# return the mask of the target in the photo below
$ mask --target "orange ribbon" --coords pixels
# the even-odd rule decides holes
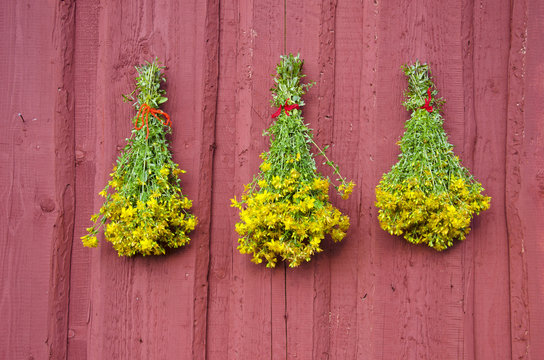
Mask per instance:
[[[145,126],[147,127],[147,131],[146,138],[147,139],[149,135],[149,124],[148,126],[149,114],[155,118],[159,121],[166,126],[171,126],[171,121],[169,115],[161,110],[150,107],[149,105],[144,103],[140,107],[136,118],[135,127],[136,130],[140,130]],[[158,116],[161,115],[165,117],[165,122]],[[138,125],[141,120],[141,124],[139,127]]]

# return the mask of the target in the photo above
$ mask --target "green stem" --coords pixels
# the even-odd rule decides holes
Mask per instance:
[[[329,159],[326,155],[325,151],[320,148],[311,137],[308,137],[312,144],[317,148],[319,152],[325,159],[328,165],[332,167],[334,171],[332,172],[335,174],[339,176],[342,184],[346,187],[347,183],[344,177],[343,178],[339,172],[338,167],[338,166],[330,160]]]

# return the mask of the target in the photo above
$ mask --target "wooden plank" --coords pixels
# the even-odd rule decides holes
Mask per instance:
[[[215,141],[215,131],[218,99],[219,51],[219,33],[220,13],[219,0],[207,0],[206,5],[206,12],[204,28],[204,39],[205,43],[203,61],[203,88],[200,153],[199,170],[199,190],[196,202],[200,205],[200,209],[196,210],[200,224],[200,231],[194,235],[194,240],[197,244],[195,260],[194,306],[193,349],[192,347],[193,359],[206,359],[207,325],[207,317],[209,284],[208,283],[210,259],[210,239],[212,223],[213,162],[213,157],[216,146]]]
[[[55,132],[55,181],[56,199],[59,209],[55,223],[51,247],[51,269],[49,285],[49,322],[48,341],[50,358],[65,358],[67,353],[67,344],[71,259],[75,214],[75,170],[74,165],[75,161],[74,107],[74,77],[73,62],[75,39],[75,1],[58,2],[55,11],[55,20],[53,36],[53,42],[58,56],[56,65],[58,73],[56,77],[57,91],[55,102],[54,128]]]
[[[357,158],[359,165],[356,182],[358,187],[354,197],[358,203],[356,218],[352,222],[357,228],[357,237],[361,244],[357,256],[357,357],[373,359],[382,357],[383,350],[380,325],[375,327],[375,323],[379,324],[378,311],[383,306],[377,299],[377,289],[376,278],[380,271],[378,265],[381,261],[377,252],[376,234],[383,232],[376,223],[377,210],[374,205],[375,197],[373,189],[382,173],[377,169],[376,154],[376,146],[383,134],[377,135],[381,125],[381,115],[377,95],[377,87],[379,76],[377,69],[379,62],[379,46],[381,42],[378,31],[381,2],[369,0],[363,2],[361,12],[357,11],[357,17],[362,23],[361,30],[362,34],[358,34],[358,40],[361,45],[360,63],[361,73],[359,80],[359,152]],[[368,140],[375,137],[373,141]]]
[[[542,334],[542,322],[535,327],[533,320],[537,323],[543,317],[540,315],[542,287],[536,278],[530,283],[530,263],[533,271],[538,270],[542,262],[534,261],[542,258],[542,252],[538,244],[543,235],[541,223],[542,205],[538,172],[543,160],[537,155],[542,148],[539,138],[542,111],[538,101],[535,101],[542,92],[538,83],[542,78],[536,70],[540,63],[537,57],[542,51],[542,47],[536,39],[539,31],[533,22],[543,15],[538,7],[528,1],[516,1],[511,8],[510,37],[510,47],[508,69],[507,126],[506,147],[506,182],[505,186],[506,204],[505,212],[508,233],[509,251],[510,319],[512,359],[535,359],[543,356],[544,349],[538,336]],[[531,18],[533,26],[529,29],[529,18]],[[529,75],[530,70],[534,71],[536,76]],[[529,15],[530,6],[532,11],[533,15]],[[528,47],[529,38],[532,46]]]
[[[340,245],[332,245],[327,255],[330,259],[330,306],[329,315],[330,337],[330,358],[357,358],[357,336],[359,315],[357,311],[358,295],[358,255],[363,243],[357,216],[359,191],[366,191],[361,186],[359,173],[365,172],[358,161],[359,149],[359,128],[361,121],[359,116],[362,49],[360,45],[363,37],[362,15],[363,8],[360,3],[354,1],[348,2],[338,1],[335,16],[335,59],[334,82],[334,108],[332,116],[331,147],[328,155],[342,168],[342,175],[358,183],[351,201],[343,201],[331,190],[331,202],[350,217],[351,228]],[[336,181],[335,176],[331,174],[331,180]]]
[[[463,64],[464,119],[465,123],[465,140],[462,149],[457,147],[457,151],[462,151],[465,166],[473,168],[474,163],[472,154],[474,153],[475,147],[474,135],[477,124],[475,118],[474,97],[475,93],[474,86],[474,53],[475,43],[474,28],[476,25],[474,21],[474,0],[467,0],[462,3],[461,32],[461,44]],[[463,281],[463,313],[464,317],[463,326],[462,353],[464,359],[474,359],[475,351],[474,314],[474,279],[475,275],[474,268],[474,248],[475,246],[473,241],[465,241],[462,251]]]
[[[233,176],[235,170],[236,144],[233,140],[236,135],[236,98],[237,74],[235,70],[237,66],[237,56],[238,6],[233,2],[220,2],[220,35],[219,76],[217,113],[216,126],[216,151],[213,172],[212,215],[213,213],[209,247],[210,255],[209,292],[209,299],[207,313],[207,359],[224,359],[229,350],[229,336],[231,329],[229,325],[230,313],[230,302],[231,286],[234,280],[232,269],[233,253],[236,249],[236,234],[234,230],[236,216],[236,209],[230,208],[230,200],[239,189],[235,189],[235,180]]]
[[[521,287],[515,297],[519,299],[528,300],[528,306],[524,309],[519,309],[519,315],[525,315],[530,314],[528,334],[518,319],[512,321],[512,332],[517,335],[512,340],[513,357],[522,358],[530,350],[530,359],[536,359],[544,357],[544,343],[540,340],[544,338],[544,314],[541,310],[544,306],[544,300],[542,296],[544,288],[540,275],[544,273],[544,252],[541,243],[544,238],[544,182],[544,109],[542,99],[544,95],[544,74],[542,66],[542,60],[544,55],[543,32],[544,8],[542,3],[537,1],[528,1],[527,8],[526,48],[523,41],[517,45],[519,53],[526,54],[525,84],[526,88],[524,92],[525,98],[523,110],[524,118],[524,133],[529,134],[529,138],[524,139],[521,153],[525,155],[520,165],[521,184],[519,197],[520,215],[519,219],[523,221],[524,246],[526,246],[527,258],[525,286]],[[517,31],[523,29],[523,15],[514,21],[519,24],[515,31],[522,41],[524,32]],[[511,87],[510,99],[520,100],[511,92],[516,89]],[[520,74],[511,67],[511,77]],[[512,111],[522,111],[516,104]],[[512,262],[510,267],[518,266],[517,262]],[[527,344],[527,334],[531,344]],[[511,65],[515,66],[511,56]],[[511,46],[512,51],[516,48]]]
[[[0,19],[1,45],[6,56],[2,56],[0,75],[4,85],[0,101],[4,114],[2,121],[3,139],[0,143],[1,157],[0,189],[3,201],[0,210],[0,222],[2,229],[0,240],[0,272],[2,279],[0,286],[0,316],[3,320],[0,344],[0,358],[46,358],[51,355],[62,357],[65,350],[69,270],[69,257],[73,212],[73,185],[70,164],[72,148],[70,119],[71,106],[70,70],[66,61],[70,58],[73,20],[70,16],[71,1],[63,4],[39,3],[28,1],[9,1],[4,3]]]
[[[90,226],[90,217],[96,210],[94,202],[96,195],[95,189],[104,183],[95,184],[97,139],[96,112],[96,104],[97,84],[96,79],[99,42],[99,1],[87,1],[78,3],[75,16],[77,44],[74,55],[74,89],[75,141],[76,145],[75,154],[76,189],[75,194],[76,207],[75,227],[76,231],[73,242],[71,265],[71,274],[68,335],[68,358],[83,360],[87,358],[87,347],[91,306],[91,274],[92,264],[91,259],[92,251],[83,247],[82,243],[79,238],[86,227]]]
[[[473,221],[471,236],[467,241],[473,241],[474,291],[473,303],[474,319],[474,358],[499,358],[511,353],[511,344],[506,341],[510,336],[510,320],[509,287],[505,279],[509,277],[508,260],[508,241],[506,235],[507,229],[505,215],[505,149],[507,113],[506,102],[508,94],[508,77],[505,70],[508,66],[508,46],[503,45],[509,41],[510,4],[506,1],[494,2],[474,2],[473,14],[474,28],[473,78],[474,90],[474,124],[470,130],[474,142],[472,156],[472,173],[482,183],[488,195],[492,197],[490,209],[484,212]]]

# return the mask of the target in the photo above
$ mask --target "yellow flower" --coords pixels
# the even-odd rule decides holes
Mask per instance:
[[[97,237],[95,236],[86,235],[81,237],[83,244],[86,247],[97,247],[98,244]]]
[[[350,181],[347,186],[344,187],[342,184],[341,187],[343,191],[342,196],[341,194],[342,199],[348,199],[350,194],[351,194],[355,185],[356,184]]]
[[[141,248],[144,252],[151,249],[153,246],[153,241],[147,238],[145,238],[141,240],[140,243]]]
[[[267,162],[263,162],[260,166],[260,169],[264,172],[265,172],[271,169],[271,164]]]
[[[160,171],[159,171],[161,175],[165,176],[164,177],[168,176],[170,172],[168,168],[167,167],[163,167],[163,169],[162,167]]]
[[[238,202],[236,198],[236,196],[232,199],[231,200],[231,207],[236,207],[234,208],[242,209],[241,203]]]
[[[186,227],[189,229],[194,229],[197,224],[197,220],[196,217],[192,217],[188,219],[186,225],[187,223]]]
[[[136,209],[131,206],[122,209],[121,214],[121,218],[125,219],[130,218],[136,213]]]

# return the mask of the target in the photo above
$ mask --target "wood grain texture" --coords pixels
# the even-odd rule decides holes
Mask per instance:
[[[464,131],[466,139],[463,144],[462,153],[466,166],[473,168],[474,163],[473,157],[469,155],[474,153],[475,142],[467,139],[474,139],[476,128],[474,101],[475,94],[474,75],[474,56],[475,40],[474,29],[475,25],[474,20],[474,0],[467,0],[462,3],[461,26],[461,47],[463,64],[462,68],[463,75],[464,119],[465,124]],[[474,280],[475,276],[474,267],[474,242],[465,242],[462,255],[463,277],[463,313],[464,317],[463,326],[462,354],[464,359],[474,359],[475,347],[474,318]]]
[[[523,127],[521,140],[517,134],[514,126],[508,140],[512,151],[519,150],[519,176],[515,168],[511,168],[512,172],[507,172],[507,178],[519,180],[519,194],[516,202],[519,209],[519,217],[513,217],[512,221],[520,221],[520,233],[509,232],[512,241],[509,243],[516,246],[510,248],[511,256],[511,273],[513,267],[517,267],[516,278],[511,277],[512,310],[512,357],[518,359],[536,359],[544,355],[544,344],[540,339],[544,339],[544,314],[541,310],[544,306],[544,285],[540,276],[544,271],[544,250],[541,243],[544,238],[544,167],[544,105],[542,100],[544,95],[544,67],[542,61],[544,54],[543,29],[541,25],[544,20],[544,3],[536,1],[529,1],[516,4],[516,16],[515,46],[511,47],[511,66],[515,65],[514,59],[518,56],[526,56],[521,62],[522,68],[511,68],[512,76],[522,76],[523,89],[509,98],[509,114],[516,120],[523,116]],[[520,55],[512,56],[515,48]],[[512,125],[521,125],[517,120]],[[512,78],[512,84],[518,82]]]
[[[48,333],[49,357],[55,359],[61,359],[67,357],[67,344],[70,286],[72,246],[74,234],[75,206],[75,167],[74,148],[75,144],[74,121],[74,72],[73,68],[75,37],[75,1],[63,1],[57,3],[55,10],[55,17],[56,21],[53,36],[53,42],[57,57],[56,61],[57,75],[55,80],[57,91],[55,102],[54,128],[55,134],[54,146],[55,162],[55,185],[56,201],[59,207],[55,223],[51,247],[49,293],[49,326]]]
[[[78,2],[75,10],[76,36],[79,45],[75,47],[74,58],[74,84],[75,144],[75,199],[77,206],[75,220],[75,233],[72,250],[68,337],[68,349],[67,358],[87,360],[89,326],[92,308],[91,299],[91,267],[92,252],[85,248],[79,240],[82,230],[89,226],[89,219],[96,210],[94,202],[96,198],[95,189],[100,187],[102,183],[95,184],[95,176],[97,169],[96,162],[100,156],[97,152],[97,142],[98,134],[96,106],[97,90],[97,76],[99,40],[99,18],[100,14],[99,1]]]
[[[511,343],[502,340],[510,337],[509,325],[510,319],[509,288],[503,279],[509,278],[508,257],[508,245],[506,236],[505,201],[505,146],[506,136],[508,85],[508,46],[500,45],[509,42],[509,29],[503,25],[510,20],[510,7],[508,1],[492,2],[474,2],[473,12],[474,30],[473,80],[474,88],[474,124],[471,130],[474,141],[474,147],[471,154],[473,163],[470,168],[475,177],[482,182],[487,194],[492,197],[491,208],[474,219],[471,233],[474,249],[473,257],[474,271],[474,296],[472,300],[474,315],[474,358],[499,358],[511,353]]]
[[[206,349],[207,359],[223,359],[228,352],[231,329],[229,325],[232,285],[235,279],[232,273],[233,252],[235,250],[236,235],[234,231],[235,217],[234,209],[230,208],[230,199],[235,195],[235,182],[234,178],[236,142],[231,140],[236,137],[236,94],[237,72],[232,70],[237,67],[237,54],[236,50],[238,27],[238,6],[233,2],[220,2],[219,71],[217,114],[215,125],[216,145],[213,172],[212,214],[213,226],[211,227],[209,244],[210,260],[208,281],[209,285],[209,297],[207,312],[207,332],[208,340]]]
[[[525,286],[514,293],[521,299],[527,298],[528,302],[528,311],[525,303],[520,304],[519,311],[525,317],[524,322],[517,326],[520,338],[513,338],[513,349],[519,345],[519,352],[512,355],[520,357],[530,350],[531,360],[544,355],[544,343],[538,340],[544,338],[544,313],[540,310],[544,305],[544,286],[539,276],[544,270],[544,253],[541,243],[544,238],[544,225],[542,221],[544,214],[544,111],[542,99],[544,95],[544,83],[542,79],[544,72],[542,60],[544,54],[543,33],[542,22],[544,18],[544,7],[542,3],[537,1],[529,1],[527,7],[527,31],[526,48],[522,42],[519,50],[522,54],[526,52],[526,70],[525,97],[524,102],[525,106],[524,133],[529,135],[524,139],[522,151],[524,158],[520,165],[520,176],[522,180],[519,199],[520,217],[523,221],[523,235],[527,248],[523,249],[527,255],[527,261]],[[520,14],[520,24],[523,31],[523,15]],[[529,331],[523,328],[523,324],[529,324]]]
[[[0,358],[31,359],[537,359],[544,358],[543,284],[544,254],[542,247],[544,206],[543,37],[544,6],[537,0],[381,1],[377,0],[267,1],[78,0],[36,3],[10,0],[0,15],[1,45],[8,55],[0,58],[4,140],[0,142],[1,237],[0,242],[0,317],[6,325],[0,329]],[[317,82],[305,97],[303,113],[319,145],[330,145],[329,155],[357,185],[348,202],[331,195],[332,202],[352,219],[348,236],[339,244],[324,243],[325,251],[296,269],[268,269],[238,252],[234,226],[239,217],[229,202],[258,171],[259,155],[270,143],[261,133],[271,124],[270,90],[275,66],[284,51],[302,54],[306,79]],[[83,249],[79,238],[101,204],[98,195],[132,127],[133,108],[120,100],[134,88],[135,65],[158,56],[166,65],[168,100],[164,108],[173,119],[172,150],[175,159],[186,172],[180,180],[200,221],[189,246],[162,257],[119,258],[108,242],[101,242],[99,249]],[[417,59],[430,63],[440,95],[445,98],[444,127],[459,156],[492,197],[491,208],[475,218],[468,239],[443,253],[412,245],[381,230],[374,205],[376,184],[397,160],[398,142],[409,114],[401,105],[407,83],[399,65]],[[331,172],[318,161],[321,173]]]
[[[213,158],[216,146],[215,141],[215,129],[217,113],[218,96],[219,54],[219,35],[220,13],[219,0],[207,0],[206,7],[203,59],[203,92],[202,105],[201,136],[199,170],[199,190],[196,204],[203,205],[200,210],[196,210],[198,215],[201,229],[193,238],[197,248],[195,258],[194,306],[193,311],[194,317],[192,359],[206,359],[207,325],[207,316],[209,285],[210,239],[212,219],[213,165]]]
[[[2,37],[0,44],[3,50],[0,75],[4,85],[1,89],[2,126],[0,187],[2,195],[1,217],[0,260],[1,277],[0,296],[2,327],[0,331],[0,357],[8,359],[46,359],[50,356],[63,358],[66,348],[66,327],[68,311],[70,251],[73,234],[73,171],[72,82],[71,55],[73,48],[73,3],[37,3],[30,1],[6,1],[3,6],[0,22]]]
[[[538,136],[538,122],[533,123],[527,122],[525,113],[526,99],[529,95],[527,88],[527,82],[531,80],[527,71],[528,21],[529,1],[516,1],[511,8],[511,26],[508,74],[507,128],[505,194],[507,201],[505,212],[507,223],[509,251],[510,276],[509,280],[511,316],[510,320],[511,336],[512,359],[524,359],[537,358],[539,342],[534,342],[535,350],[529,339],[536,339],[531,332],[529,293],[528,255],[532,253],[537,258],[540,251],[536,248],[530,249],[531,238],[526,236],[527,232],[538,231],[537,223],[527,226],[527,222],[534,216],[538,216],[538,205],[534,203],[534,199],[539,199],[537,187],[533,187],[530,196],[526,192],[527,184],[539,178],[522,178],[522,171],[538,172],[538,159],[533,159],[534,151],[538,152],[539,141],[534,141],[534,136]],[[532,147],[527,148],[525,135],[527,126],[535,132],[528,133],[532,140]],[[533,48],[537,54],[539,50],[538,45]],[[535,285],[536,289],[540,288],[538,281]],[[533,312],[533,316],[538,319],[537,313]],[[528,166],[523,164],[529,160]],[[535,105],[530,100],[528,104]],[[537,55],[531,52],[532,56]]]

